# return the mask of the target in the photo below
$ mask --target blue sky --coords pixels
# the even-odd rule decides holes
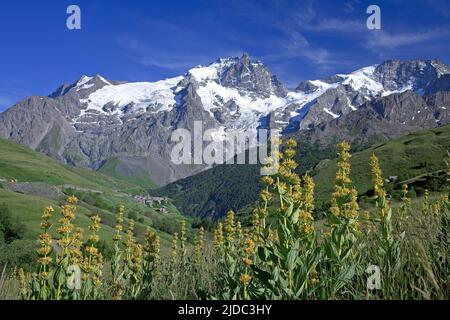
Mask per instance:
[[[207,64],[220,57],[237,56],[247,51],[253,58],[262,60],[289,88],[297,85],[301,80],[324,77],[336,73],[346,73],[363,66],[380,62],[386,59],[425,59],[438,58],[450,64],[450,0],[379,1],[349,0],[337,1],[291,0],[186,0],[172,1],[140,0],[124,1],[106,0],[38,1],[4,0],[0,6],[0,111],[31,95],[47,95],[62,83],[74,81],[82,75],[101,74],[110,80],[151,81],[183,74],[187,69],[200,64]],[[80,5],[82,17],[82,30],[70,31],[66,28],[66,8],[72,4]],[[366,25],[366,9],[372,3],[381,7],[382,30],[367,30]]]

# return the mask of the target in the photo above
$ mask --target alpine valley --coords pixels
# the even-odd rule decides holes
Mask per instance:
[[[247,170],[249,187],[256,194],[258,176],[253,171],[225,165],[212,168],[200,165],[175,165],[169,160],[172,148],[171,133],[180,128],[192,130],[194,121],[202,121],[204,130],[216,128],[217,140],[226,132],[237,133],[259,128],[278,129],[286,136],[294,136],[299,142],[299,149],[304,148],[302,170],[310,170],[322,160],[333,157],[334,145],[344,139],[350,141],[355,151],[366,149],[377,143],[398,138],[404,135],[450,124],[450,68],[439,60],[388,61],[365,67],[347,74],[338,74],[322,79],[301,82],[295,89],[290,90],[260,61],[254,61],[246,53],[240,57],[222,58],[206,66],[195,67],[180,76],[155,82],[127,82],[108,79],[100,75],[82,77],[73,83],[63,85],[47,96],[32,96],[17,103],[0,115],[0,136],[31,148],[68,165],[87,168],[130,181],[137,181],[142,188],[163,187],[151,193],[177,198],[182,213],[221,216],[229,199],[213,193],[221,182],[232,181],[232,175],[245,179]],[[200,185],[199,180],[219,172],[220,181],[213,182],[208,194],[200,203],[193,203],[187,208],[179,198],[184,196],[187,189],[192,195]],[[241,200],[235,207],[241,209],[253,201],[252,197]]]

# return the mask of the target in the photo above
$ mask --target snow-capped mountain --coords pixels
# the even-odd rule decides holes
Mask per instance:
[[[366,67],[348,74],[338,74],[328,78],[303,82],[294,90],[288,90],[269,70],[261,61],[253,61],[245,54],[239,58],[220,59],[207,66],[198,66],[177,77],[155,82],[125,82],[109,80],[99,75],[91,77],[83,76],[73,84],[65,84],[47,97],[31,97],[19,103],[0,115],[0,135],[39,150],[66,163],[99,169],[107,163],[115,162],[115,170],[124,175],[138,176],[144,173],[161,185],[190,175],[205,167],[174,165],[169,160],[173,144],[170,140],[171,134],[177,128],[193,129],[193,121],[202,121],[204,130],[214,128],[221,132],[239,132],[263,127],[279,129],[287,133],[305,129],[310,129],[358,110],[361,106],[381,98],[410,90],[420,95],[427,95],[448,88],[449,67],[437,60],[419,61],[406,61],[390,60],[378,65]],[[439,121],[437,113],[435,121]]]
[[[303,129],[340,116],[356,109],[365,102],[395,93],[411,90],[421,93],[425,92],[432,81],[449,72],[449,68],[438,61],[417,61],[402,63],[398,61],[388,61],[380,65],[374,65],[357,70],[349,74],[338,74],[326,79],[302,82],[295,91],[288,91],[269,71],[261,62],[251,62],[249,56],[245,54],[242,58],[221,59],[207,66],[198,66],[188,71],[186,75],[155,82],[119,83],[106,80],[100,76],[92,77],[83,76],[69,90],[82,91],[87,97],[79,100],[87,108],[82,110],[80,115],[73,119],[74,125],[93,122],[99,114],[113,116],[119,120],[126,115],[150,112],[155,113],[172,110],[176,106],[180,93],[190,82],[197,85],[196,93],[200,97],[203,108],[216,121],[218,126],[223,126],[225,130],[247,130],[262,126],[266,117],[270,115],[273,120],[269,127],[292,130],[297,129],[296,125]]]
[[[348,74],[338,74],[326,79],[302,82],[295,91],[288,91],[268,70],[260,61],[252,63],[247,54],[240,58],[221,59],[207,66],[198,66],[188,71],[186,75],[154,82],[120,83],[107,81],[100,76],[92,77],[83,76],[69,89],[87,97],[81,98],[80,103],[85,107],[78,116],[72,119],[73,126],[82,129],[83,124],[95,124],[99,115],[114,116],[118,122],[122,123],[121,119],[132,114],[170,112],[176,107],[182,91],[188,84],[196,83],[196,92],[200,99],[203,108],[225,131],[254,129],[264,124],[265,117],[270,116],[273,120],[269,127],[289,130],[296,129],[305,129],[355,110],[361,105],[376,98],[411,90],[421,93],[425,92],[433,80],[450,72],[448,67],[438,61],[418,61],[402,63],[394,61],[388,61],[382,64],[365,67]]]
[[[242,130],[253,129],[259,126],[262,117],[275,110],[283,109],[292,102],[297,102],[300,95],[294,92],[289,92],[269,71],[261,62],[252,62],[246,54],[240,58],[221,59],[207,66],[199,66],[189,70],[185,75],[156,82],[116,83],[110,82],[99,76],[93,78],[84,76],[71,86],[69,91],[63,91],[62,95],[74,92],[80,95],[81,111],[79,115],[71,120],[75,128],[80,129],[84,123],[94,124],[98,116],[109,116],[120,122],[131,115],[135,116],[145,113],[152,113],[171,112],[182,104],[182,97],[187,86],[194,86],[196,94],[200,100],[203,109],[217,125],[228,130]],[[94,78],[103,79],[103,85],[99,86]]]
[[[419,60],[410,61],[388,60],[381,64],[365,67],[348,74],[338,74],[323,80],[309,81],[303,82],[297,87],[297,91],[310,93],[327,90],[307,106],[301,106],[300,111],[304,117],[299,117],[298,126],[301,130],[311,128],[320,123],[326,122],[353,111],[366,102],[382,97],[411,90],[422,95],[433,87],[434,81],[443,75],[450,73],[450,68],[440,61],[432,60],[425,61]]]

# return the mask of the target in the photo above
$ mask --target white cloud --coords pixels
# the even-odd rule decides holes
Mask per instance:
[[[371,37],[366,43],[366,46],[371,49],[378,50],[390,50],[398,48],[403,46],[412,45],[423,43],[440,38],[444,37],[449,36],[449,31],[438,30],[422,32],[396,33],[397,34],[392,33],[382,30],[378,31],[373,31],[370,33]]]
[[[343,20],[326,18],[321,20],[317,24],[312,24],[304,25],[304,29],[309,31],[318,32],[328,32],[332,31],[336,32],[353,34],[360,33],[368,30],[365,24],[365,20]]]
[[[300,58],[304,58],[315,64],[320,65],[323,67],[325,64],[334,63],[330,58],[330,53],[326,49],[318,47],[311,45],[309,41],[300,33],[292,30],[288,33],[286,33],[285,38],[279,44],[279,50],[277,52],[263,56],[261,59],[265,62],[279,62],[283,61],[287,59]]]
[[[302,57],[306,58],[315,63],[320,64],[326,63],[329,59],[330,54],[327,50],[319,47],[312,46],[308,40],[299,32],[291,30],[288,36],[290,40],[286,42],[284,47],[288,56],[291,57]]]
[[[333,34],[341,34],[347,38],[355,39],[355,42],[365,48],[377,52],[394,50],[402,47],[415,45],[450,36],[450,31],[441,29],[422,31],[399,32],[393,33],[385,29],[379,30],[368,30],[365,24],[365,20],[343,20],[339,19],[325,18],[314,24],[304,24],[303,29],[312,32]]]

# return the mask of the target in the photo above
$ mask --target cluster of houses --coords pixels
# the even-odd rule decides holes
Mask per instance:
[[[150,207],[153,207],[155,204],[160,205],[167,204],[167,198],[163,197],[156,197],[148,196],[134,195],[133,198],[136,201],[144,204]]]

